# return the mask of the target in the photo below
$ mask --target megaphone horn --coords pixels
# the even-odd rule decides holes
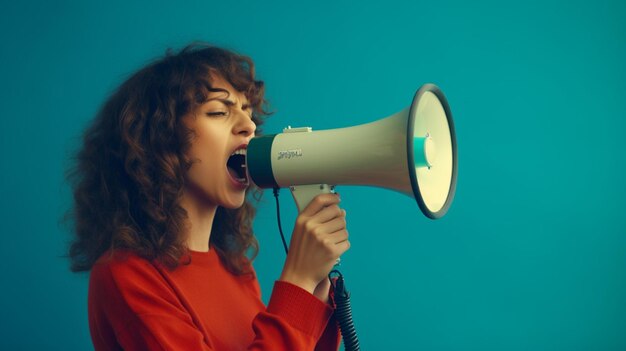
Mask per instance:
[[[457,178],[457,148],[454,126],[448,102],[440,89],[432,84],[425,84],[416,93],[410,107],[388,117],[370,123],[344,128],[314,131],[310,127],[298,128],[287,128],[281,133],[253,138],[248,145],[246,165],[250,179],[261,188],[289,187],[295,190],[304,186],[310,188],[307,192],[328,192],[332,189],[326,185],[362,185],[380,187],[393,190],[414,198],[425,215],[433,219],[440,218],[447,212],[454,197]],[[303,209],[312,198],[311,194],[299,200],[294,192],[299,209]]]

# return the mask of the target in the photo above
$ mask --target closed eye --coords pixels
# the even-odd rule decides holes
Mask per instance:
[[[209,111],[211,112],[206,112],[206,115],[209,116],[213,117],[226,116],[227,114],[227,112],[223,111]]]

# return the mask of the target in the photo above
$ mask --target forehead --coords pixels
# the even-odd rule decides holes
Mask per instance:
[[[210,79],[211,86],[215,89],[222,89],[226,91],[213,92],[209,92],[209,98],[228,98],[235,99],[242,102],[247,102],[247,98],[244,93],[238,91],[225,79],[219,74],[215,72],[211,72]]]

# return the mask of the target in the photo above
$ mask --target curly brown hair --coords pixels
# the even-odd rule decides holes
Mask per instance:
[[[168,50],[164,58],[150,64],[130,77],[109,97],[83,136],[83,145],[77,154],[74,166],[67,174],[73,188],[74,206],[69,212],[76,235],[69,249],[72,272],[90,270],[99,257],[108,251],[129,250],[148,260],[157,260],[173,269],[181,262],[189,262],[190,256],[182,234],[186,227],[187,214],[180,204],[184,183],[184,177],[192,162],[186,156],[193,132],[184,126],[182,119],[206,101],[211,90],[211,72],[217,72],[236,89],[245,94],[253,109],[253,120],[259,127],[267,115],[263,81],[255,80],[254,64],[251,59],[227,50],[204,44],[192,44],[176,53]],[[210,237],[211,247],[216,248],[231,273],[242,274],[250,272],[250,263],[258,253],[258,243],[252,232],[252,220],[256,211],[251,201],[260,198],[259,188],[248,188],[245,204],[240,208],[232,210],[218,207]]]

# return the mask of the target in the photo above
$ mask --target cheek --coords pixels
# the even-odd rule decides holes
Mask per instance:
[[[220,142],[217,134],[213,132],[210,128],[203,128],[199,127],[195,129],[194,134],[191,141],[191,146],[189,152],[190,156],[202,160],[203,162],[207,161],[211,159],[215,159],[219,152],[219,147]]]
[[[210,178],[215,172],[219,172],[222,168],[221,164],[226,162],[221,155],[224,152],[219,140],[217,139],[215,135],[209,135],[205,134],[198,134],[192,142],[188,155],[194,163],[189,171],[191,176],[198,179],[197,176],[203,176],[203,178]]]

